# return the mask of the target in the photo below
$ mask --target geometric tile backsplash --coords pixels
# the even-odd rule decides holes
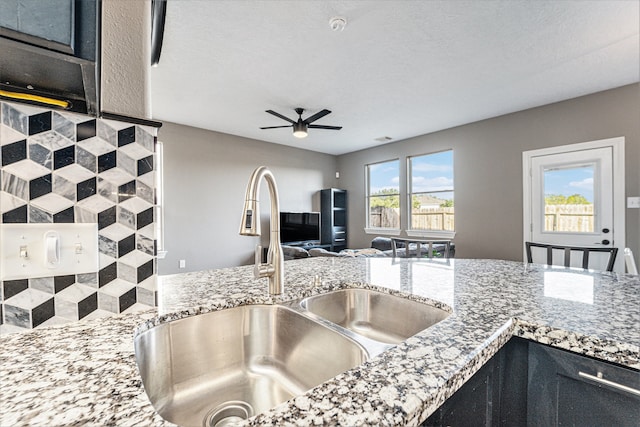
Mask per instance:
[[[0,102],[0,223],[98,223],[99,270],[91,273],[5,281],[0,282],[0,325],[29,328],[121,312],[143,305],[156,306],[157,294],[156,288],[155,187],[154,155],[156,128],[9,102]]]

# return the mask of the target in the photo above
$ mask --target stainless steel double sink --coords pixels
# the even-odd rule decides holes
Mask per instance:
[[[247,305],[194,316],[162,324],[142,333],[135,338],[136,359],[146,392],[156,411],[165,419],[181,426],[223,427],[272,408],[350,369],[360,365],[381,352],[446,318],[450,313],[439,308],[385,293],[358,288],[339,290],[280,305]]]

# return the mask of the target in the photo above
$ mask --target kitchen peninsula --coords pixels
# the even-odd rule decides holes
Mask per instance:
[[[346,287],[365,287],[417,299],[436,301],[453,312],[449,317],[391,349],[289,401],[243,422],[248,425],[420,425],[514,336],[629,368],[632,372],[640,370],[640,280],[638,276],[547,267],[500,260],[355,258],[315,258],[286,262],[284,294],[274,297],[268,296],[266,279],[253,279],[251,266],[159,277],[159,305],[157,310],[65,325],[0,337],[0,406],[0,425],[69,425],[162,426],[171,425],[156,414],[148,400],[137,370],[133,344],[135,334],[164,322],[239,305],[279,303]]]

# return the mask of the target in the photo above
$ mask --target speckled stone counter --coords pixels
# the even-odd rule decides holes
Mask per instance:
[[[133,346],[134,329],[140,333],[157,324],[214,310],[245,304],[282,302],[345,287],[367,287],[425,301],[433,301],[452,310],[451,316],[399,345],[291,400],[243,422],[250,425],[419,425],[469,378],[514,335],[640,370],[640,277],[613,273],[596,273],[495,260],[431,260],[376,258],[313,258],[285,263],[286,286],[284,295],[273,298],[267,294],[266,279],[253,279],[251,266],[160,277],[158,310],[60,326],[0,337],[0,425],[75,425],[172,426],[156,414],[146,396],[136,367]]]

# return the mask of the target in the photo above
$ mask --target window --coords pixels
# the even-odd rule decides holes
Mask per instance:
[[[453,150],[440,152],[408,158],[409,212],[409,230],[421,232],[454,232],[454,192],[453,169]]]
[[[544,232],[577,232],[594,233],[594,186],[595,164],[583,165],[585,166],[555,167],[543,168],[544,202]]]
[[[379,233],[380,229],[391,231],[400,230],[400,190],[399,186],[400,164],[399,159],[366,165],[367,191],[367,228],[376,229]]]

